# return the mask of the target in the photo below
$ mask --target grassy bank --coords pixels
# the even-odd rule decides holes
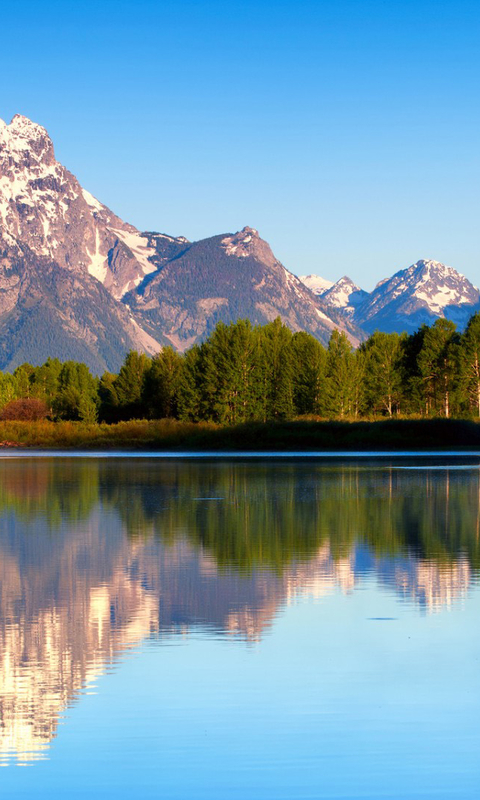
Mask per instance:
[[[336,422],[301,419],[287,422],[252,423],[231,427],[218,426],[212,423],[187,423],[170,420],[149,421],[145,420],[129,421],[111,425],[74,422],[22,422],[18,421],[0,422],[0,443],[3,448],[16,446],[47,449],[136,450],[258,450],[357,450],[480,449],[480,424],[469,420],[423,419],[404,419],[352,422]]]

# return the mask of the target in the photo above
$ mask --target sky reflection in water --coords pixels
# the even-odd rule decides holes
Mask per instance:
[[[477,464],[421,464],[426,469],[404,469],[405,462],[224,461],[34,458],[0,460],[0,759],[4,797],[165,797],[169,798],[396,797],[478,797],[480,692],[479,657],[480,476]]]

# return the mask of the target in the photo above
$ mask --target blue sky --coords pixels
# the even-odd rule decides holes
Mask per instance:
[[[57,156],[89,190],[125,219],[143,229],[153,229],[197,239],[251,225],[257,228],[286,266],[296,273],[315,272],[333,280],[346,273],[366,288],[422,257],[448,262],[480,284],[480,3],[467,0],[382,2],[314,1],[179,2],[108,0],[101,2],[27,2],[2,7],[2,47],[0,53],[0,117],[8,121],[18,111],[46,126],[55,142]]]

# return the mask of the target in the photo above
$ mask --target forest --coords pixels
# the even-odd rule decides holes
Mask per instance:
[[[375,332],[355,351],[344,333],[333,330],[327,349],[306,332],[292,333],[279,318],[265,325],[255,327],[246,319],[227,325],[220,322],[207,340],[181,354],[168,346],[152,358],[134,351],[128,353],[118,374],[105,373],[100,377],[92,375],[85,364],[49,358],[42,366],[19,365],[13,373],[0,373],[0,415],[2,420],[62,420],[113,423],[129,420],[170,418],[186,422],[208,422],[223,426],[245,423],[293,420],[299,417],[346,421],[408,417],[477,419],[480,415],[480,312],[470,318],[465,332],[460,333],[453,322],[442,318],[430,326],[424,325],[411,335]]]

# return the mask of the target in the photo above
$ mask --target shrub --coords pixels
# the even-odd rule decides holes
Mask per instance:
[[[5,420],[16,420],[35,421],[45,419],[50,411],[47,406],[42,400],[35,398],[21,398],[8,402],[0,414],[0,419]]]

